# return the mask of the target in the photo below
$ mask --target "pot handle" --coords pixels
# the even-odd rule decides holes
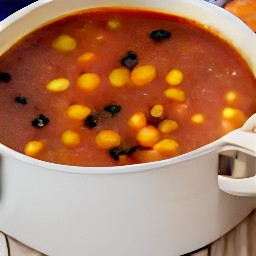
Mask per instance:
[[[225,192],[233,195],[242,196],[256,196],[256,113],[248,119],[248,120],[241,128],[234,131],[228,134],[221,139],[225,146],[219,150],[219,167],[218,184],[220,189]]]
[[[219,175],[218,178],[218,184],[220,189],[225,192],[229,194],[240,196],[244,196],[251,197],[256,196],[256,176],[248,178],[238,179],[232,178],[228,178],[221,175]]]

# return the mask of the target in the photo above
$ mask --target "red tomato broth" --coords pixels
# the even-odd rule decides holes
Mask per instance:
[[[241,110],[247,118],[256,111],[256,83],[252,73],[242,58],[229,44],[190,21],[170,15],[147,11],[109,8],[91,10],[68,16],[53,22],[29,34],[0,57],[0,71],[11,74],[11,81],[7,83],[0,82],[1,117],[0,142],[9,147],[23,153],[26,143],[34,140],[42,142],[45,148],[34,157],[43,160],[61,164],[85,166],[108,166],[139,163],[163,159],[185,153],[207,144],[221,137],[231,129],[238,128],[242,123],[234,124],[228,121],[228,130],[223,127],[222,110],[228,106]],[[156,126],[164,118],[177,121],[179,125],[178,129],[169,133],[160,133],[161,139],[175,139],[179,145],[178,150],[170,155],[165,155],[155,152],[150,148],[137,147],[133,154],[123,156],[117,161],[110,155],[109,150],[99,148],[94,141],[96,136],[102,129],[109,129],[118,132],[122,139],[120,147],[127,150],[138,145],[136,138],[137,131],[128,127],[128,118],[137,111],[145,113],[148,124]],[[109,74],[113,69],[123,67],[119,61],[129,51],[134,51],[138,57],[137,66],[152,65],[156,68],[156,76],[151,83],[138,87],[131,81],[119,88],[112,86],[109,80]],[[83,125],[83,121],[71,120],[66,111],[71,104],[83,104],[100,116],[97,126],[91,129]],[[101,80],[100,86],[92,91],[86,92],[76,87],[77,77],[85,72],[98,74]],[[67,52],[54,49],[51,44],[57,37],[66,34],[77,40],[77,48]],[[64,92],[49,92],[46,88],[47,82],[60,77],[67,78],[70,82],[70,87]],[[71,148],[64,146],[61,140],[61,133],[71,129],[80,135],[80,144]],[[183,74],[183,81],[178,86],[171,86],[164,80],[170,69],[180,69]],[[169,88],[178,88],[184,90],[186,97],[185,103],[166,98],[163,92]],[[162,29],[170,32],[172,36],[157,43],[149,35],[153,30]],[[30,122],[41,113],[51,120],[43,128],[34,128]],[[158,118],[150,118],[150,109],[157,104],[164,105],[164,117]],[[87,51],[95,54],[95,58],[84,64],[79,64],[76,59]],[[104,111],[104,107],[111,104],[121,105],[121,111],[113,115]],[[191,122],[191,116],[198,113],[205,115],[203,123],[197,124]],[[236,91],[237,98],[229,104],[224,95],[231,90]],[[16,96],[25,96],[29,104],[23,105],[13,101]],[[111,28],[107,25],[109,21],[118,21],[118,28]]]

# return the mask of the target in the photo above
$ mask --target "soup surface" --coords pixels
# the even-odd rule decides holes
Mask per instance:
[[[256,83],[253,75],[241,57],[225,42],[216,36],[190,21],[170,15],[143,10],[103,8],[90,10],[65,17],[46,25],[28,35],[0,56],[0,115],[1,119],[0,134],[0,142],[17,151],[45,161],[62,164],[84,166],[107,166],[133,164],[164,159],[186,153],[209,143],[221,137],[228,132],[241,126],[247,118],[256,111]]]

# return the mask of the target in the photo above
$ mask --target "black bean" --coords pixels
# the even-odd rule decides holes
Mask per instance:
[[[41,128],[48,124],[49,123],[49,119],[45,116],[42,114],[39,115],[39,116],[32,121],[32,124],[34,127]]]
[[[10,82],[11,78],[11,75],[9,73],[5,72],[0,72],[0,82],[2,82],[6,83]]]
[[[84,121],[84,125],[89,128],[91,129],[97,126],[97,123],[98,121],[95,115],[91,114],[92,115],[87,116],[85,120]]]
[[[114,148],[109,150],[109,154],[113,157],[113,159],[117,161],[119,160],[119,156],[126,153],[125,152],[123,149],[122,149],[118,147]]]
[[[156,30],[151,32],[150,35],[151,38],[156,41],[160,41],[165,39],[170,38],[171,34],[170,32],[163,30],[159,29],[161,30]]]
[[[121,61],[121,64],[125,67],[131,70],[132,69],[137,65],[138,61],[137,54],[132,51],[128,51],[123,57]]]
[[[109,150],[109,154],[114,158],[114,160],[118,161],[119,160],[119,156],[121,155],[125,155],[130,156],[137,150],[138,146],[132,146],[132,147],[124,149],[125,148],[117,147],[113,148]]]
[[[129,157],[130,156],[137,150],[138,146],[134,146],[130,148],[126,151],[126,153]]]
[[[14,101],[20,104],[25,105],[27,104],[27,98],[19,96],[17,98],[16,96],[14,100],[16,100]]]
[[[121,108],[121,106],[119,105],[109,105],[105,107],[104,106],[104,110],[111,113],[112,115],[112,116],[117,113],[120,112]]]

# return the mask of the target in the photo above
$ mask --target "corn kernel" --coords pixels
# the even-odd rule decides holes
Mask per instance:
[[[147,120],[145,114],[142,112],[137,112],[135,113],[129,118],[128,123],[129,127],[134,128],[132,129],[138,130],[146,126],[147,122]]]
[[[184,102],[186,98],[185,99],[185,95],[184,91],[178,88],[177,89],[175,88],[170,88],[166,90],[165,89],[164,94],[167,98],[175,100],[179,102]]]
[[[70,84],[69,80],[65,78],[57,78],[49,82],[46,86],[47,90],[53,92],[61,92],[67,90],[69,88]]]
[[[76,48],[76,40],[71,37],[68,35],[62,35],[58,37],[52,42],[53,49],[54,48],[58,50],[65,51],[70,51]]]
[[[178,129],[178,123],[176,121],[167,119],[165,119],[159,123],[158,126],[159,131],[163,133],[169,133]]]
[[[71,118],[75,120],[79,120],[80,121],[86,118],[91,112],[90,108],[89,108],[86,106],[85,106],[78,104],[74,104],[76,105],[72,105],[68,108],[67,113],[67,115]]]
[[[163,155],[159,153],[152,149],[148,149],[142,149],[138,150],[133,153],[133,158],[137,160],[136,161],[141,163],[146,162],[150,162],[162,160],[164,159]]]
[[[77,86],[81,89],[87,91],[92,91],[96,89],[100,84],[101,81],[99,76],[97,74],[93,73],[86,73],[81,75],[80,75],[77,80]]]
[[[166,78],[166,82],[170,85],[174,86],[178,85],[182,82],[183,78],[183,73],[178,69],[173,69],[167,74]]]
[[[24,151],[26,155],[33,157],[35,156],[43,150],[44,146],[44,144],[40,141],[29,141],[25,146]]]
[[[246,120],[245,114],[239,109],[228,107],[227,107],[223,109],[222,114],[223,119],[228,121],[232,123],[233,124],[235,128],[237,128],[243,125]]]
[[[93,53],[91,52],[87,52],[81,55],[77,58],[77,62],[81,64],[89,62],[95,59],[96,57],[97,56]]]
[[[61,140],[64,146],[66,146],[68,148],[72,148],[77,146],[80,142],[80,136],[77,132],[70,130],[68,130],[64,132],[61,137]]]
[[[136,67],[132,70],[131,75],[131,79],[133,83],[137,86],[142,86],[147,84],[154,80],[154,79],[156,76],[156,70],[154,66],[152,65],[145,65],[143,66]]]
[[[97,146],[103,149],[110,149],[119,146],[121,142],[121,138],[119,134],[116,132],[112,130],[102,130],[97,134],[95,139]]]
[[[150,112],[151,116],[156,117],[161,117],[163,115],[164,111],[164,109],[162,105],[158,104],[156,105],[155,105],[152,107]]]
[[[237,94],[236,92],[231,90],[232,91],[227,92],[227,95],[226,93],[225,98],[228,103],[232,103],[236,100],[238,95]]]
[[[179,146],[179,145],[175,140],[171,139],[164,139],[160,141],[153,146],[153,150],[154,150],[159,153],[168,156],[170,156],[176,153]]]
[[[145,147],[151,147],[155,144],[160,140],[160,134],[159,130],[155,127],[151,125],[147,125],[139,130],[137,134],[136,138],[139,144]]]
[[[130,71],[128,69],[124,68],[116,68],[111,72],[109,76],[109,80],[112,85],[112,86],[117,87],[121,87],[128,83],[130,79]]]
[[[116,20],[112,20],[108,21],[108,24],[107,24],[109,28],[114,30],[115,29],[119,28],[120,26],[120,22]]]
[[[200,113],[192,115],[191,120],[192,123],[197,124],[202,124],[204,122],[205,116],[202,114],[198,114]]]
[[[120,165],[127,165],[129,162],[128,155],[124,154],[120,154],[122,155],[119,155],[119,161]]]

